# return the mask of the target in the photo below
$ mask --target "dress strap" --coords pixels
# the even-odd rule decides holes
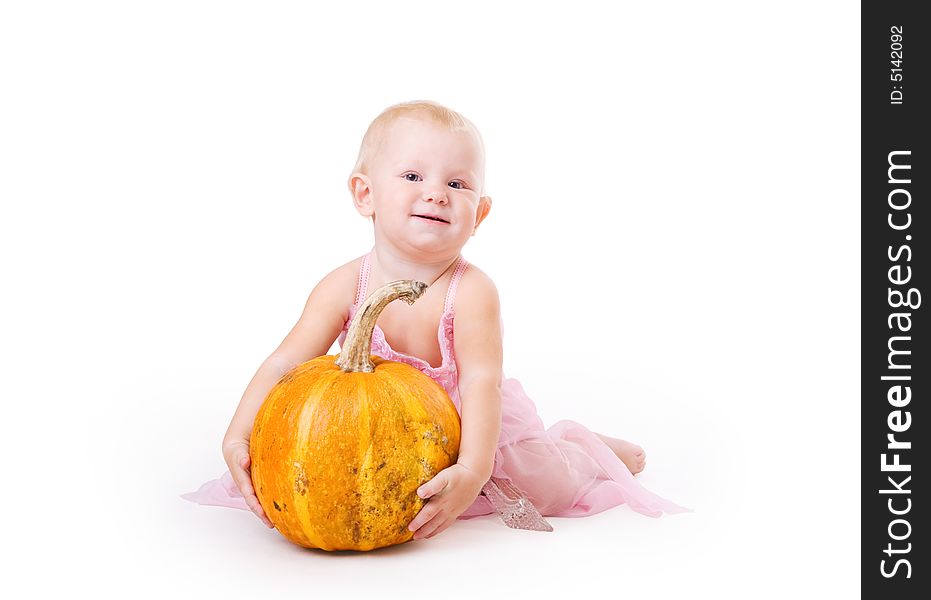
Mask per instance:
[[[371,251],[364,256],[359,272],[355,302],[355,306],[359,306],[367,297],[367,287],[370,271],[370,263]]]
[[[461,256],[453,273],[447,292],[444,304],[444,314],[451,310],[454,306],[455,298],[459,282],[463,274],[469,265],[469,263]]]
[[[453,308],[459,282],[462,276],[469,264],[463,257],[460,257],[452,276],[447,292],[444,304],[444,313]],[[358,306],[367,298],[367,287],[369,279],[371,267],[371,252],[363,257],[358,276],[357,291],[355,299],[355,305]]]

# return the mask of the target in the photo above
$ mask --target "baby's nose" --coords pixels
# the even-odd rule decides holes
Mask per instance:
[[[448,198],[445,191],[431,191],[426,194],[424,199],[429,202],[435,202],[439,204],[444,204],[448,202]]]

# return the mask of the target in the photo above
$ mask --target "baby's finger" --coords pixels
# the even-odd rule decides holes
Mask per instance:
[[[270,520],[262,508],[260,504],[256,501],[258,508],[257,516],[261,519],[266,526],[270,528],[274,528],[274,524]]]
[[[442,510],[437,502],[428,502],[421,510],[413,520],[408,524],[408,530],[416,532],[424,525],[435,517]]]
[[[273,523],[270,521],[260,503],[255,495],[245,497],[246,502],[251,511],[270,528],[274,527]]]
[[[273,524],[267,516],[265,512],[257,498],[253,496],[254,500],[254,507],[253,511],[269,528],[273,528],[275,526]]]
[[[455,520],[447,519],[430,533],[426,534],[423,539],[428,539],[434,537],[438,535],[447,529]]]
[[[446,520],[445,515],[441,513],[436,515],[436,516],[426,523],[417,531],[413,537],[416,540],[425,539],[431,537],[440,531],[441,531]]]
[[[259,502],[253,488],[250,475],[245,470],[237,468],[231,468],[230,472],[232,477],[245,501],[250,510],[270,528],[274,526],[266,515]]]
[[[441,492],[448,484],[448,479],[445,473],[441,472],[429,481],[418,488],[417,493],[420,498],[427,499]]]
[[[240,492],[244,497],[255,496],[254,490],[251,483],[251,477],[246,471],[240,468],[231,468],[230,473],[236,485]]]

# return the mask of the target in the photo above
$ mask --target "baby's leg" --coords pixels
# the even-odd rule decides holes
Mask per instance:
[[[645,467],[645,453],[642,447],[627,441],[611,437],[596,433],[596,434],[625,464],[632,474],[636,474],[642,471]]]

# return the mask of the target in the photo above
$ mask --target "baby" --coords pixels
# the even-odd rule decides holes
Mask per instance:
[[[374,246],[370,253],[338,267],[323,278],[312,291],[300,318],[275,351],[264,361],[246,389],[223,440],[223,454],[230,472],[185,498],[202,503],[249,508],[268,525],[272,526],[256,497],[250,477],[249,439],[255,417],[269,389],[292,367],[326,353],[337,338],[342,345],[350,319],[369,291],[394,280],[407,279],[428,282],[429,288],[415,304],[390,303],[381,315],[373,339],[372,354],[413,365],[445,387],[461,416],[461,438],[458,461],[418,488],[419,496],[430,499],[409,525],[416,539],[430,538],[460,519],[495,512],[481,490],[490,477],[508,480],[545,516],[586,516],[626,502],[636,511],[652,516],[685,510],[649,492],[633,476],[645,467],[645,453],[639,445],[593,432],[573,421],[561,421],[545,430],[534,405],[516,380],[505,378],[502,371],[502,335],[497,289],[488,275],[462,258],[461,250],[488,216],[493,202],[484,192],[484,145],[476,127],[458,113],[433,102],[401,103],[384,110],[369,126],[348,184],[356,210],[373,221]]]

